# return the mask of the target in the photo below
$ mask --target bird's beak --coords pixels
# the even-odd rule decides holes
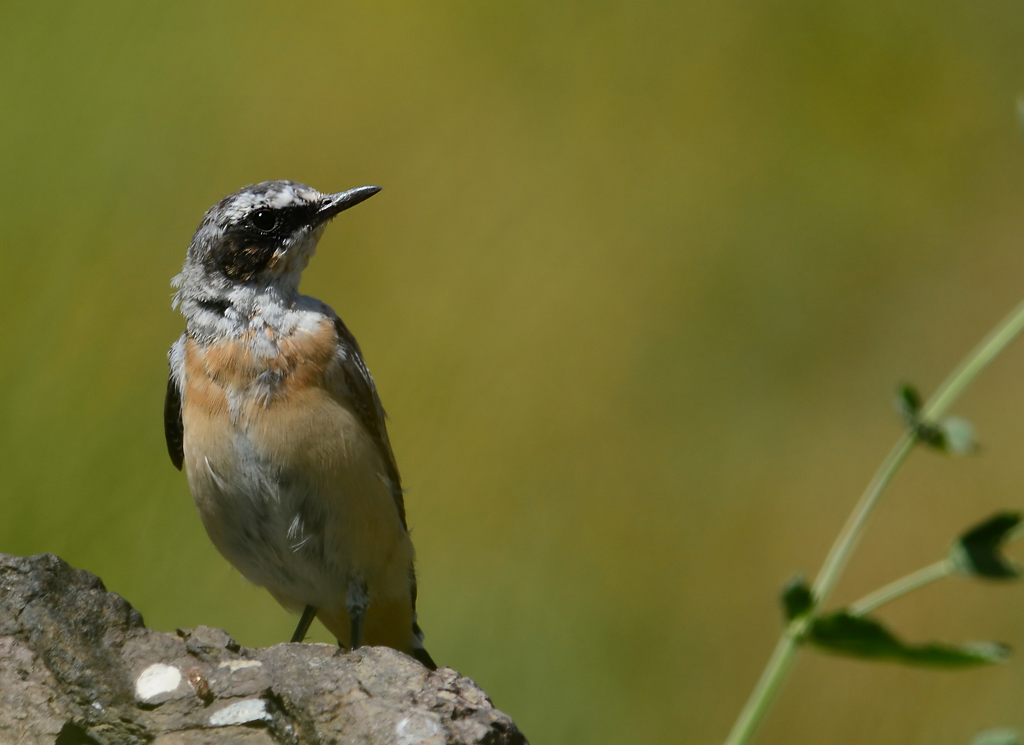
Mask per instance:
[[[341,212],[358,204],[373,196],[382,189],[378,186],[362,186],[339,193],[328,195],[324,198],[316,214],[317,222],[326,222]]]

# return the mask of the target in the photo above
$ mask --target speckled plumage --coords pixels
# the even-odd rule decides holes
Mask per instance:
[[[186,318],[186,330],[171,349],[165,424],[171,461],[184,470],[205,528],[219,551],[249,580],[265,588],[285,607],[296,612],[311,607],[345,647],[352,636],[405,651],[432,667],[416,622],[414,553],[407,526],[399,474],[387,434],[383,409],[355,338],[328,305],[298,293],[299,280],[329,219],[374,194],[377,186],[330,195],[289,180],[252,185],[224,198],[207,212],[193,238],[181,273],[174,278],[174,305]]]

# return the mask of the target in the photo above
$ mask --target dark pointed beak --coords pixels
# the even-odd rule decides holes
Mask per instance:
[[[325,197],[316,213],[317,222],[326,222],[341,212],[358,204],[373,196],[382,189],[378,186],[362,186],[339,193],[329,195]]]

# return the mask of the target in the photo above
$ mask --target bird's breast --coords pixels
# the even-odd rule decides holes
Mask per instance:
[[[252,339],[222,340],[204,345],[188,338],[185,343],[183,412],[185,464],[190,487],[207,531],[220,551],[251,580],[282,596],[294,587],[320,588],[339,583],[338,574],[411,563],[411,544],[398,516],[382,455],[352,407],[335,360],[338,341],[332,324],[326,321],[311,331],[299,331],[285,338],[271,339],[278,352],[269,358],[258,353]]]

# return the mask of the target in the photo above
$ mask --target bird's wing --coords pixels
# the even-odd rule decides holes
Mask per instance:
[[[384,462],[391,488],[392,495],[403,528],[408,531],[401,480],[386,428],[386,416],[372,378],[364,361],[357,341],[340,318],[334,315],[333,322],[339,341],[339,350],[336,358],[344,376],[352,406],[362,425],[372,437]]]
[[[174,466],[180,471],[183,465],[184,456],[183,445],[183,426],[181,393],[173,374],[169,375],[164,410],[164,422],[165,436],[169,455]]]
[[[183,442],[182,393],[184,358],[185,334],[182,334],[172,347],[169,353],[169,365],[170,369],[165,400],[164,415],[165,436],[169,455],[175,467],[180,471],[183,466],[184,457]]]

